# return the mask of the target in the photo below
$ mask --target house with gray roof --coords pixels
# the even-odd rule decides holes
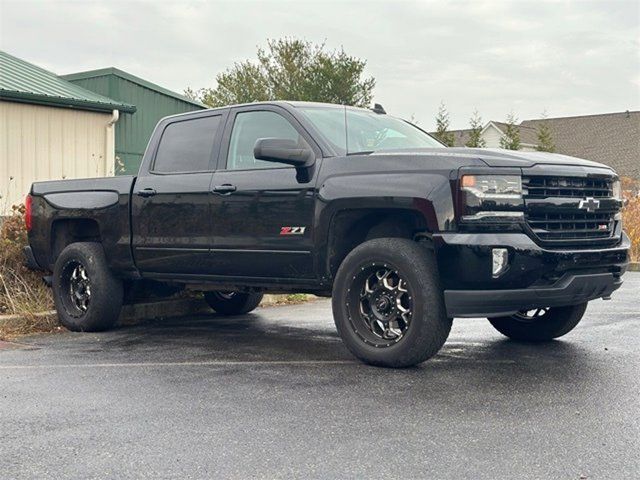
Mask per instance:
[[[596,161],[610,166],[616,170],[620,175],[640,179],[640,111],[627,111],[612,113],[580,116],[524,120],[518,125],[522,151],[535,151],[538,143],[537,134],[541,123],[547,122],[558,153]],[[486,148],[499,148],[501,139],[506,129],[506,123],[490,121],[484,127],[481,134],[486,143]],[[453,131],[456,147],[464,147],[469,140],[470,129]]]

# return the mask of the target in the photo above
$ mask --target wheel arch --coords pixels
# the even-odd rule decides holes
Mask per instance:
[[[424,216],[421,212],[407,208],[375,208],[344,209],[336,212],[331,219],[325,256],[322,266],[325,275],[331,282],[344,258],[355,248],[366,241],[378,238],[402,238],[416,240],[429,240],[431,231]]]
[[[68,245],[78,242],[91,242],[102,243],[102,239],[99,225],[96,220],[88,218],[67,218],[63,219],[54,220],[51,225],[50,238],[50,264],[53,265],[60,254]]]

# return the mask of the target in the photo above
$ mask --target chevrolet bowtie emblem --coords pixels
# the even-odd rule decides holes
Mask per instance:
[[[585,199],[581,200],[580,200],[578,208],[581,209],[586,209],[587,212],[595,212],[600,205],[600,201],[591,197],[587,197]]]

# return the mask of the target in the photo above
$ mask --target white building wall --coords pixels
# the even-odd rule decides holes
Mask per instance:
[[[29,190],[32,182],[45,180],[95,177],[109,175],[113,175],[113,164],[114,138],[107,130],[111,115],[107,113],[101,113],[12,102],[0,101],[0,215],[9,214],[12,205],[21,204]]]
[[[493,124],[489,123],[484,129],[481,135],[486,143],[485,148],[500,148],[500,141],[503,135],[503,133],[496,127]],[[520,151],[536,151],[535,145],[523,144],[521,143]]]
[[[482,133],[482,137],[486,143],[486,148],[500,148],[500,140],[502,136],[502,132],[493,126],[494,125],[489,124]]]

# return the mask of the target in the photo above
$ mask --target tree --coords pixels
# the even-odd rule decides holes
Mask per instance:
[[[434,136],[443,143],[449,147],[453,147],[455,138],[453,133],[448,131],[449,125],[449,115],[443,102],[441,102],[436,118],[436,122],[437,128]]]
[[[481,134],[483,129],[482,119],[479,114],[477,110],[475,110],[470,120],[470,125],[471,127],[469,135],[469,140],[465,144],[465,146],[475,148],[484,148],[486,145],[486,141],[482,138]]]
[[[237,63],[217,75],[215,88],[206,88],[195,91],[189,88],[185,91],[185,95],[198,100],[211,107],[260,101],[281,100],[314,101],[368,107],[371,102],[375,85],[375,78],[362,76],[367,61],[348,55],[343,49],[327,51],[324,44],[315,45],[307,41],[285,37],[278,40],[267,40],[267,48],[257,48],[257,60],[248,60]]]
[[[546,112],[543,112],[541,121],[537,124],[537,143],[536,150],[544,152],[555,152],[556,148],[555,143],[553,139],[552,132],[549,124],[547,120],[547,116]]]
[[[517,118],[512,112],[508,115],[506,123],[506,130],[500,140],[500,147],[504,149],[513,150],[519,150],[521,146],[520,145],[520,133],[519,128],[516,123],[517,123]]]

